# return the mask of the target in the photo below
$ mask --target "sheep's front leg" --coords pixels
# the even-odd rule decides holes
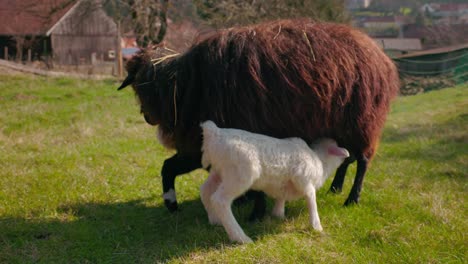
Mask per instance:
[[[275,204],[272,211],[272,215],[279,218],[284,219],[285,215],[285,199],[276,199]]]
[[[201,167],[201,161],[200,157],[195,157],[181,156],[180,154],[176,154],[168,159],[164,161],[161,173],[162,176],[163,194],[164,203],[170,212],[175,212],[178,208],[175,189],[175,177],[181,174],[187,173]]]
[[[217,224],[221,224],[221,222],[213,209],[211,202],[211,197],[216,190],[219,185],[221,181],[221,179],[217,173],[213,170],[212,170],[208,178],[205,182],[200,188],[200,194],[202,202],[207,212],[208,217],[210,224],[214,225]]]
[[[309,184],[305,189],[306,202],[308,207],[310,223],[315,230],[322,231],[323,229],[321,225],[318,213],[316,199],[316,194],[315,187],[311,184]]]
[[[214,210],[216,214],[219,218],[228,234],[229,238],[233,241],[240,243],[248,243],[252,241],[244,232],[234,217],[231,208],[232,201],[237,197],[246,191],[250,186],[242,186],[242,181],[234,182],[228,181],[233,177],[225,176],[216,191],[211,197],[211,203]]]
[[[346,173],[349,166],[349,165],[355,161],[355,157],[349,157],[344,160],[344,161],[338,168],[332,183],[330,187],[330,191],[333,193],[341,193]]]
[[[344,205],[347,206],[353,204],[357,204],[359,201],[360,194],[362,187],[364,177],[367,170],[369,160],[364,156],[363,155],[357,158],[357,169],[356,174],[352,188],[348,197]]]

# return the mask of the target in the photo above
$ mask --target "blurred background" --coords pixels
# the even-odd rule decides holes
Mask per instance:
[[[349,24],[362,30],[372,37],[397,64],[402,80],[401,94],[412,94],[468,82],[468,2],[464,0],[270,0],[84,0],[0,0],[0,66],[38,73],[56,71],[61,72],[122,77],[125,73],[123,68],[124,62],[140,49],[163,42],[168,47],[178,52],[188,49],[194,41],[211,32],[224,28],[251,24],[263,21],[285,18],[308,17],[316,20]]]

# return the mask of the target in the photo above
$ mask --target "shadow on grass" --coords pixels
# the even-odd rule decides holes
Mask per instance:
[[[175,258],[182,257],[190,258],[198,252],[220,247],[229,242],[223,227],[214,227],[208,224],[204,208],[199,200],[182,202],[180,211],[171,215],[163,205],[154,207],[146,205],[151,199],[115,203],[93,203],[68,205],[61,207],[58,211],[58,215],[49,220],[42,218],[23,219],[13,218],[0,218],[0,262],[7,263],[41,262],[118,263],[144,263],[165,262]],[[252,207],[244,205],[240,207],[233,206],[233,211],[240,224],[249,235],[255,240],[264,233],[275,233],[277,222],[270,223],[266,229],[261,223],[249,223],[245,220]]]

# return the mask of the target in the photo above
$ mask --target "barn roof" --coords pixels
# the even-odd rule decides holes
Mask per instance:
[[[454,45],[441,48],[438,48],[432,49],[416,52],[411,53],[399,56],[396,58],[406,58],[422,56],[426,55],[430,55],[453,52],[464,49],[468,49],[468,43],[463,43],[465,44]]]
[[[464,3],[441,3],[437,4],[431,4],[431,7],[435,9],[437,11],[456,11],[466,9],[468,9],[468,4]]]
[[[421,50],[422,48],[421,42],[420,39],[414,38],[375,38],[374,41],[376,41],[379,46],[386,50],[393,50],[408,51]]]
[[[47,31],[51,29],[78,1],[76,0],[17,0],[13,1],[9,0],[0,0],[0,35],[46,35]]]

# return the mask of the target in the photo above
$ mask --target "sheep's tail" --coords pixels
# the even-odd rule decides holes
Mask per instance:
[[[213,121],[207,120],[209,121],[202,122],[200,125],[202,129],[202,161],[202,165],[204,168],[208,168],[211,164],[211,151],[210,153],[211,147],[209,146],[213,146],[213,141],[218,133],[219,129]]]

